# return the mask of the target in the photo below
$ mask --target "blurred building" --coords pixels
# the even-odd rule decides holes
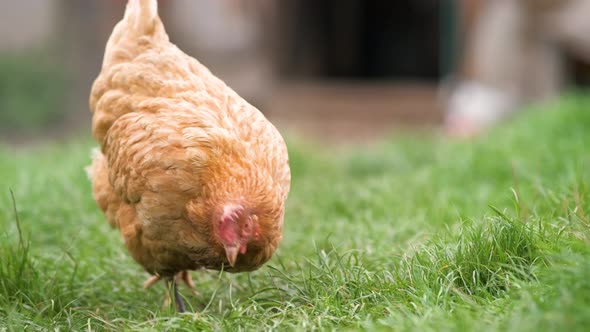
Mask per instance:
[[[55,28],[58,8],[57,6],[58,0],[47,0],[43,1],[35,0],[22,0],[18,1],[0,1],[0,49],[4,52],[15,52],[35,49],[42,45],[46,44],[51,38]]]
[[[465,71],[464,44],[476,24],[483,0],[414,0],[410,1],[350,0],[160,0],[160,13],[173,42],[198,59],[247,99],[259,107],[279,124],[326,135],[360,137],[378,132],[389,132],[393,126],[412,124],[438,124],[443,120],[438,84],[454,73]],[[22,0],[0,2],[0,55],[18,52],[25,54],[48,53],[53,64],[68,78],[64,99],[64,109],[68,110],[65,127],[88,127],[90,115],[86,104],[90,87],[100,68],[105,44],[115,24],[122,17],[127,0]],[[584,72],[584,66],[574,67],[573,72]]]

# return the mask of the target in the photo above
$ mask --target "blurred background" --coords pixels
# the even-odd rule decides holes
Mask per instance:
[[[324,140],[351,141],[372,139],[401,130],[441,129],[454,136],[473,136],[504,120],[530,103],[545,102],[566,91],[585,89],[590,80],[590,0],[281,0],[160,0],[160,12],[172,41],[207,66],[245,98],[258,107],[281,129]],[[113,27],[123,15],[126,0],[0,0],[0,142],[21,144],[90,133],[88,98],[91,85],[100,70],[104,47]]]

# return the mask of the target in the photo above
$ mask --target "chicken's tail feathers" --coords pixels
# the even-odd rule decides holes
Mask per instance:
[[[127,4],[125,15],[125,20],[130,23],[131,27],[140,34],[149,34],[154,30],[158,16],[158,4],[157,0],[129,0]]]

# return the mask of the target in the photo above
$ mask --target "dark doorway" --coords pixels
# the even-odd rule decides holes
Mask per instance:
[[[429,80],[437,80],[440,76],[439,45],[440,9],[438,0],[398,1],[374,0],[293,0],[283,2],[281,12],[283,28],[281,35],[281,66],[283,74],[289,78],[319,78],[404,80],[408,79]]]

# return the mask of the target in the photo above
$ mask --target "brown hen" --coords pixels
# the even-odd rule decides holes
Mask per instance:
[[[281,240],[285,203],[290,187],[290,173],[286,145],[276,128],[254,107],[244,100],[200,63],[183,52],[170,42],[158,14],[156,0],[129,0],[123,20],[116,25],[107,44],[102,69],[92,88],[89,106],[93,113],[92,133],[101,146],[89,168],[95,199],[111,225],[119,229],[130,255],[153,276],[145,283],[146,288],[162,277],[173,285],[178,310],[183,311],[184,306],[176,288],[176,280],[183,280],[194,290],[188,271],[202,268],[238,272],[255,270],[271,258]]]

